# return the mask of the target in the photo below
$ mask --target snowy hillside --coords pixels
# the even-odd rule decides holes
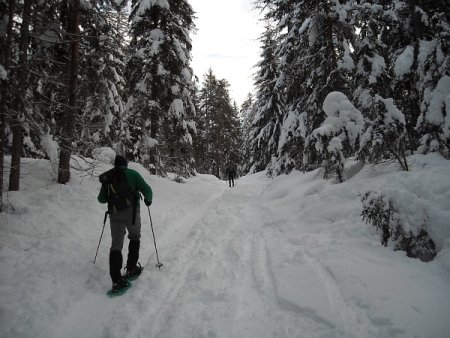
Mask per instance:
[[[107,223],[96,264],[92,263],[102,228],[105,207],[96,201],[100,185],[96,178],[74,170],[68,185],[56,185],[48,160],[23,159],[21,191],[8,194],[8,211],[0,215],[0,337],[66,338],[71,337],[163,337],[171,338],[230,337],[356,337],[395,337],[444,338],[450,335],[450,162],[432,154],[409,157],[411,172],[399,172],[395,165],[367,165],[362,168],[356,164],[346,170],[347,180],[341,184],[323,180],[317,171],[305,174],[297,172],[271,179],[259,174],[240,178],[233,189],[213,176],[199,175],[181,184],[148,174],[142,166],[131,162],[130,167],[139,171],[154,190],[154,202],[151,211],[161,262],[165,265],[159,270],[154,267],[156,260],[147,209],[141,208],[143,227],[141,262],[145,269],[142,275],[124,296],[110,299],[105,294],[110,285],[108,266],[110,235]],[[437,258],[428,263],[406,257],[404,252],[383,247],[374,228],[362,222],[360,194],[370,189],[388,189],[425,208],[430,221],[429,230],[438,250]],[[109,169],[111,165],[103,164],[95,174]]]

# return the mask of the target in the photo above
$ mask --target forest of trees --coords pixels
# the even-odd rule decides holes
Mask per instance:
[[[164,176],[169,171],[186,178],[196,172],[222,175],[227,163],[239,164],[240,157],[241,133],[238,111],[229,94],[229,84],[224,80],[216,79],[211,69],[206,76],[201,89],[191,67],[191,36],[195,29],[193,9],[187,0],[165,0],[161,1],[127,0],[0,0],[0,109],[1,117],[0,140],[0,197],[5,190],[16,191],[20,189],[21,157],[48,158],[54,167],[58,182],[64,184],[70,180],[70,160],[72,156],[92,157],[94,149],[108,147],[134,161],[140,162],[153,173]],[[5,155],[11,156],[11,166],[5,167]]]
[[[187,178],[197,172],[221,176],[226,166],[235,165],[243,174],[266,170],[273,176],[296,169],[305,171],[323,167],[325,176],[334,175],[341,180],[345,158],[352,157],[372,163],[388,160],[396,160],[403,170],[408,170],[407,155],[417,151],[424,153],[436,151],[450,158],[450,7],[447,0],[426,1],[414,0],[254,0],[254,6],[262,14],[266,29],[260,38],[262,53],[256,70],[255,89],[239,109],[230,96],[230,84],[224,79],[218,79],[211,68],[199,84],[191,67],[191,38],[195,31],[195,11],[187,0],[0,0],[0,197],[6,189],[11,191],[20,190],[20,161],[22,157],[47,158],[53,163],[59,184],[70,181],[70,160],[72,156],[91,157],[94,149],[108,147],[142,164],[153,173],[164,176],[168,171]],[[5,156],[11,156],[11,166],[5,167]]]
[[[450,158],[450,6],[447,0],[426,1],[414,0],[256,0],[256,6],[264,15],[266,30],[261,38],[262,52],[256,80],[256,96],[244,119],[247,126],[244,152],[248,160],[243,165],[243,172],[254,172],[267,169],[271,174],[287,173],[294,169],[305,171],[323,167],[325,176],[332,174],[341,180],[345,158],[352,157],[372,163],[388,160],[395,160],[403,170],[408,170],[407,155],[417,151],[423,153],[436,151]]]

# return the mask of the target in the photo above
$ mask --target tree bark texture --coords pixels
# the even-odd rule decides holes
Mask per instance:
[[[65,125],[62,133],[60,157],[59,162],[58,183],[63,184],[67,183],[70,179],[70,160],[72,149],[72,144],[74,136],[76,118],[78,114],[77,95],[79,56],[79,42],[80,0],[72,0],[70,4],[70,10],[71,16],[69,19],[69,27],[68,31],[71,42],[71,52],[67,67],[67,72],[68,102],[65,114]]]

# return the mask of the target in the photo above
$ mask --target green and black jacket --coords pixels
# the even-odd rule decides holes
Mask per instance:
[[[136,196],[137,206],[139,206],[139,192],[142,193],[145,199],[151,202],[153,195],[152,190],[142,177],[138,172],[132,169],[125,167],[121,167],[124,171],[125,177],[129,186],[132,190],[136,192]],[[102,185],[102,187],[98,196],[98,201],[103,204],[107,202],[107,191],[104,191],[107,189],[106,185]]]

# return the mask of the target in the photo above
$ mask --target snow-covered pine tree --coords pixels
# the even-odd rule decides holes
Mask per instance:
[[[421,0],[416,10],[420,15],[420,22],[416,23],[421,34],[418,44],[417,66],[418,86],[421,105],[421,112],[416,125],[416,131],[420,139],[421,152],[438,151],[446,157],[450,158],[450,34],[450,6],[443,1],[427,2]]]
[[[359,148],[359,143],[364,127],[365,121],[360,111],[356,109],[346,96],[340,92],[331,92],[326,97],[323,104],[323,110],[327,116],[321,126],[315,129],[308,138],[308,145],[315,150],[324,170],[324,177],[328,178],[330,174],[335,173],[340,183],[344,181],[343,170],[346,158],[356,153]]]
[[[227,110],[228,115],[225,126],[225,141],[226,139],[225,148],[225,165],[232,166],[237,170],[241,167],[242,161],[242,157],[241,148],[243,141],[243,134],[241,125],[241,121],[239,117],[239,109],[235,101]],[[227,168],[222,168],[223,170]]]
[[[384,99],[377,95],[371,101],[371,112],[370,116],[366,117],[366,129],[360,139],[360,148],[357,156],[362,159],[367,160],[372,163],[378,163],[384,160],[395,159],[403,170],[408,170],[408,165],[405,154],[406,150],[407,137],[406,130],[406,122],[403,114],[395,105],[393,99]]]
[[[359,34],[353,43],[354,49],[354,56],[357,61],[355,76],[355,89],[353,96],[356,107],[360,109],[366,120],[366,129],[362,138],[358,157],[373,163],[377,163],[383,160],[395,159],[403,169],[407,171],[408,165],[405,158],[406,144],[406,127],[404,115],[396,106],[393,101],[394,88],[392,87],[393,71],[392,59],[389,54],[390,41],[399,23],[392,10],[392,2],[381,1],[356,1],[353,5],[353,24]]]
[[[254,115],[253,113],[252,115],[252,110],[254,102],[254,98],[252,93],[248,93],[246,98],[242,104],[240,110],[240,117],[242,121],[242,127],[244,131],[249,132]]]
[[[82,136],[77,141],[77,151],[86,156],[91,156],[91,152],[94,148],[102,146],[112,146],[117,152],[122,153],[120,144],[126,140],[127,130],[125,122],[123,97],[126,84],[123,75],[125,64],[125,52],[126,44],[125,37],[127,33],[127,18],[124,10],[107,2],[90,0],[91,2],[86,2],[82,10],[82,17],[81,24],[83,28],[81,43],[81,62],[80,66],[81,86],[79,94],[82,98],[80,122],[78,126],[78,134]]]
[[[266,169],[272,158],[277,156],[278,144],[280,136],[284,110],[283,96],[279,86],[277,86],[278,72],[278,59],[275,52],[276,48],[276,41],[273,28],[267,25],[265,30],[260,39],[262,46],[261,61],[257,64],[258,70],[256,74],[255,84],[257,91],[255,101],[252,107],[253,115],[249,128],[246,133],[248,135],[244,152],[248,154],[245,171],[248,172],[258,172]]]
[[[126,107],[129,117],[130,139],[133,149],[128,149],[132,156],[141,161],[154,172],[163,174],[170,169],[183,176],[193,174],[194,166],[192,142],[192,135],[195,131],[195,124],[193,120],[195,113],[192,98],[194,90],[190,65],[191,41],[189,35],[194,28],[193,19],[193,9],[186,0],[164,0],[156,1],[132,0],[131,23],[131,33],[130,56],[127,63],[127,82],[129,86],[128,101]]]
[[[194,120],[196,126],[197,132],[193,136],[193,152],[195,163],[195,170],[202,173],[206,171],[204,164],[206,160],[204,155],[206,150],[205,141],[204,143],[205,135],[205,120],[202,118],[200,106],[201,105],[200,86],[197,76],[194,81],[194,89],[193,102],[196,112]]]
[[[277,172],[288,172],[294,168],[311,169],[321,165],[318,154],[313,147],[305,147],[305,141],[314,129],[320,126],[325,117],[322,108],[322,104],[327,94],[337,90],[347,94],[350,86],[349,79],[354,67],[353,60],[351,56],[350,45],[354,38],[354,32],[349,24],[350,20],[348,1],[326,0],[320,1],[304,0],[292,3],[279,22],[280,41],[277,53],[280,59],[280,72],[277,85],[284,89],[286,94],[286,112],[284,117],[278,149],[278,167]]]
[[[70,50],[67,36],[69,11],[67,2],[59,0],[48,0],[35,3],[32,20],[32,38],[30,52],[30,85],[29,89],[32,93],[33,99],[33,113],[30,119],[30,133],[27,144],[24,149],[26,156],[35,157],[48,157],[53,164],[56,174],[58,159],[58,146],[62,141],[62,127],[65,123],[65,108],[67,104],[67,61],[70,57]]]
[[[201,173],[207,173],[211,174],[214,163],[214,159],[212,153],[214,148],[213,139],[213,122],[215,119],[215,106],[217,91],[218,81],[211,68],[204,74],[203,79],[198,97],[198,109],[196,119],[199,126],[199,132],[197,136],[197,156],[196,160],[197,166],[197,170]]]
[[[410,1],[397,1],[391,5],[393,14],[397,19],[397,25],[390,41],[390,52],[395,76],[393,83],[395,87],[395,93],[394,98],[396,103],[405,116],[410,150],[415,150],[419,144],[420,137],[423,150],[439,150],[444,152],[448,151],[448,136],[443,138],[439,134],[444,135],[442,128],[446,125],[442,117],[446,114],[439,113],[446,109],[442,107],[444,100],[439,92],[439,82],[450,74],[449,53],[449,10],[447,1],[426,1],[412,0]],[[436,110],[430,102],[437,96],[431,93],[435,91],[441,98]]]
[[[204,129],[200,133],[199,141],[202,142],[203,153],[198,153],[204,159],[199,159],[200,164],[199,172],[213,174],[219,177],[227,165],[231,164],[238,167],[240,163],[240,153],[241,135],[240,122],[236,105],[233,105],[229,94],[229,83],[225,80],[218,80],[211,69],[205,74],[199,99],[199,118]]]
[[[240,141],[240,126],[237,107],[231,101],[229,90],[230,85],[226,80],[222,79],[217,81],[214,97],[214,104],[212,114],[206,118],[211,119],[210,128],[210,132],[212,143],[212,156],[214,161],[210,171],[219,178],[228,165],[239,166],[239,158],[240,148],[238,144]]]
[[[252,157],[253,153],[250,153],[249,145],[251,141],[249,135],[251,128],[252,123],[254,119],[255,114],[254,105],[254,98],[252,93],[248,93],[248,94],[241,106],[239,114],[240,115],[242,132],[243,136],[243,141],[241,147],[241,155],[246,160],[241,162],[241,167],[239,170],[244,173],[248,173],[250,168],[249,163],[253,162]]]
[[[392,75],[390,60],[388,53],[389,40],[392,35],[392,27],[396,25],[395,21],[392,16],[389,5],[383,0],[368,2],[364,0],[354,2],[353,7],[352,23],[355,29],[359,31],[357,36],[352,42],[354,51],[353,54],[356,61],[356,67],[354,76],[355,88],[352,99],[357,108],[360,109],[364,116],[372,116],[372,105],[375,94],[384,97],[392,97],[393,89],[391,85]]]

